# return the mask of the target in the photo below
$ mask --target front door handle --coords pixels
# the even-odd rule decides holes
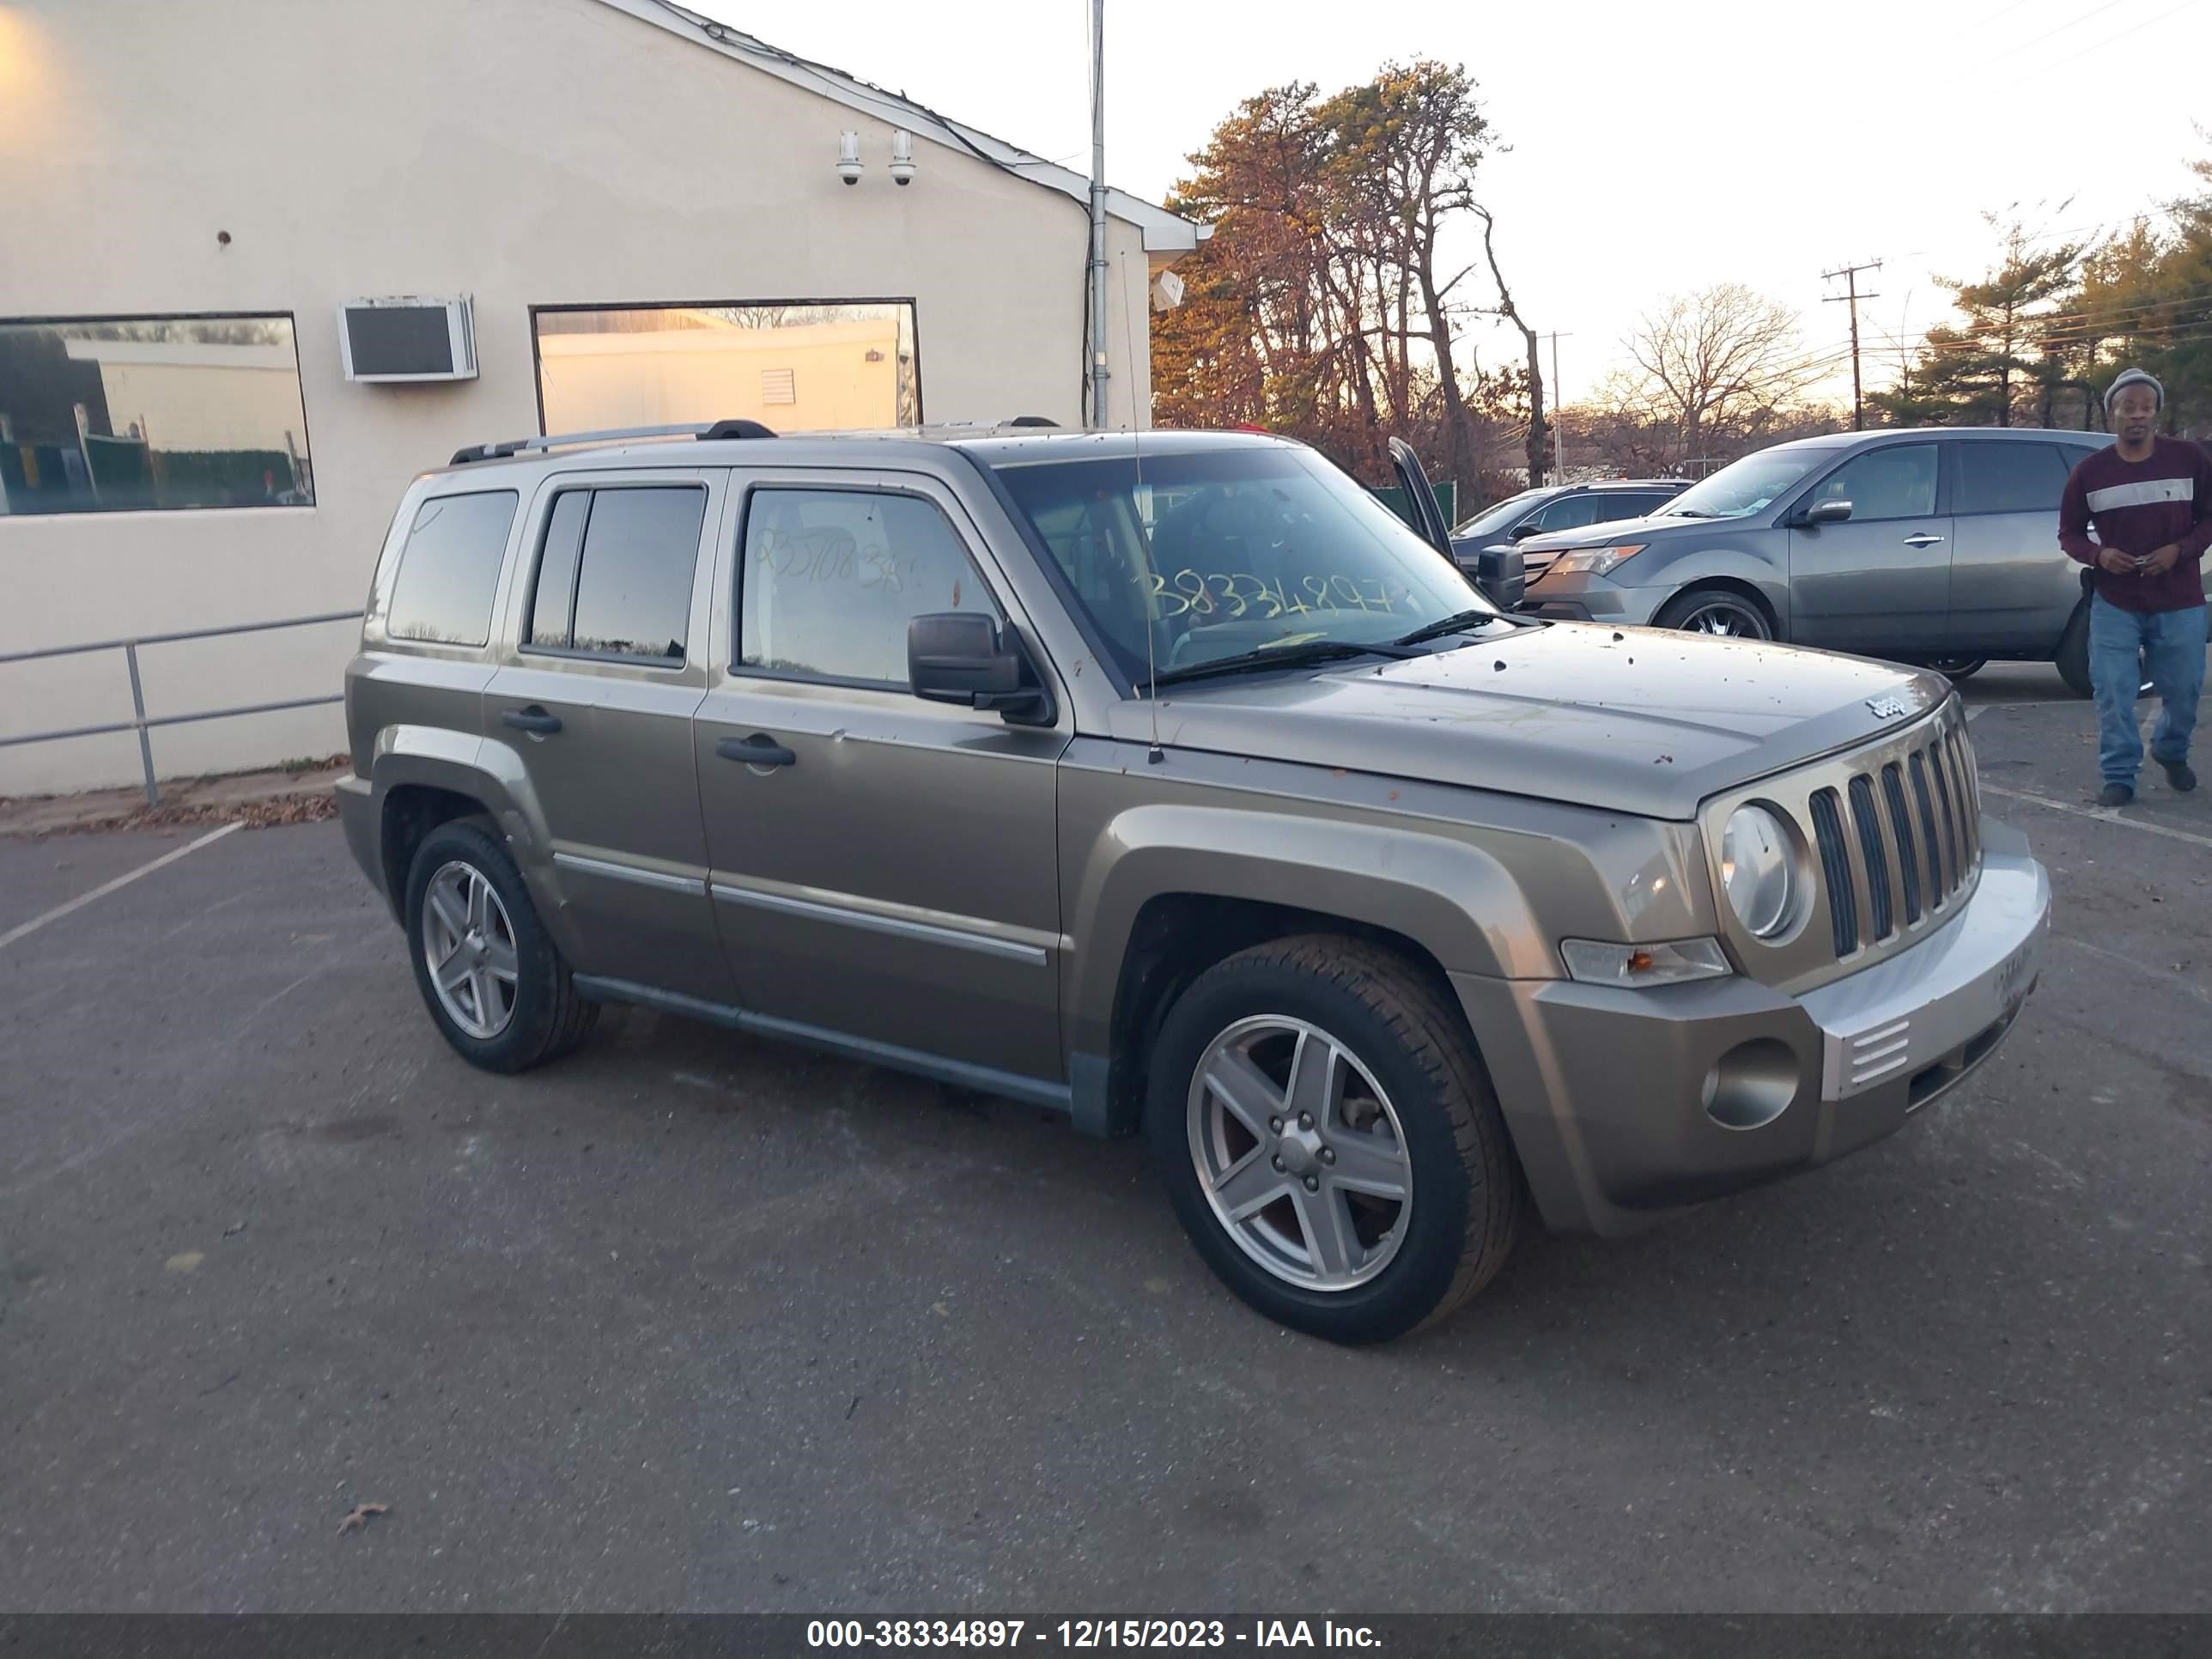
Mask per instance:
[[[717,740],[716,751],[719,757],[752,766],[781,767],[794,765],[798,757],[792,750],[778,744],[767,734],[757,733],[743,739],[726,738]]]
[[[1917,549],[1923,549],[1943,542],[1946,538],[1942,536],[1926,533],[1919,533],[1905,538],[1905,544]]]
[[[501,723],[509,727],[536,734],[547,735],[559,732],[563,727],[561,719],[539,706],[532,705],[523,709],[504,711],[501,716]]]

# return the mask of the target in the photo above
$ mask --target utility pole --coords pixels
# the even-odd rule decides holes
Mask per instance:
[[[1848,301],[1850,310],[1850,344],[1854,390],[1854,430],[1863,430],[1863,424],[1859,339],[1856,307],[1858,300],[1881,297],[1878,294],[1857,295],[1856,289],[1856,275],[1863,271],[1877,270],[1881,268],[1881,260],[1850,266],[1822,273],[1824,280],[1832,280],[1840,276],[1847,281],[1847,295],[1825,296],[1824,302]]]
[[[1089,201],[1091,250],[1090,259],[1090,325],[1087,348],[1090,354],[1091,426],[1103,430],[1108,423],[1108,381],[1107,324],[1108,269],[1106,238],[1103,31],[1105,0],[1091,0],[1092,161]]]
[[[1558,340],[1564,337],[1557,331],[1547,336],[1552,343],[1553,373],[1551,389],[1551,400],[1553,415],[1553,423],[1554,475],[1561,483],[1565,481],[1566,461],[1563,404],[1561,398],[1559,365]]]

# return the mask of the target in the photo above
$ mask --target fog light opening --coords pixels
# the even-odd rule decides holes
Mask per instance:
[[[1770,1037],[1743,1042],[1724,1054],[1708,1072],[1704,1086],[1704,1104],[1708,1115],[1719,1126],[1733,1130],[1754,1130],[1773,1122],[1796,1098],[1802,1078],[1796,1054],[1786,1044]]]

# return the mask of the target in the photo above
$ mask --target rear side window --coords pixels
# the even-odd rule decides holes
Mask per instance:
[[[488,642],[492,605],[519,497],[513,490],[431,497],[420,504],[403,550],[387,611],[387,635],[394,639],[479,647]]]
[[[556,497],[546,526],[532,601],[528,644],[538,648],[672,665],[684,661],[697,553],[707,497],[701,487],[681,485],[566,490]]]
[[[2057,446],[2040,442],[1990,441],[1960,442],[1957,446],[1960,464],[1958,513],[1962,514],[2018,512],[2056,513],[2070,467]]]

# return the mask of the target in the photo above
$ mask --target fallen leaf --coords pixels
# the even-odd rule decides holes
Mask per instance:
[[[176,1273],[189,1273],[199,1267],[204,1260],[204,1254],[196,1249],[176,1254],[167,1259],[164,1265],[167,1271]]]
[[[371,1517],[386,1515],[390,1506],[381,1503],[362,1503],[356,1505],[344,1518],[337,1530],[340,1536],[355,1530],[365,1528]]]
[[[237,1236],[246,1229],[246,1223],[242,1219],[234,1223],[224,1230],[222,1236],[227,1238]]]

